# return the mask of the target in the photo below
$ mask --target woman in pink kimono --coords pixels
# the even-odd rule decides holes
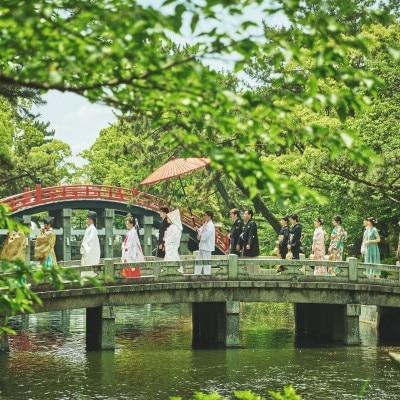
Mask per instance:
[[[323,228],[324,218],[319,217],[314,220],[314,226],[315,228],[313,236],[312,250],[313,260],[325,260],[325,232]],[[325,276],[327,275],[327,268],[324,266],[314,266],[314,275]]]
[[[135,226],[136,224],[135,219],[129,212],[125,219],[125,224],[128,231],[122,243],[122,250],[121,263],[128,263],[141,262],[145,261],[138,234]]]

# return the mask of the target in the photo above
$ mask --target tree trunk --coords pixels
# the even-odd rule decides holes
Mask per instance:
[[[277,234],[279,234],[281,228],[279,220],[278,220],[268,208],[259,195],[256,195],[252,200],[255,210],[255,212],[261,213],[263,216],[270,224]],[[246,197],[250,198],[249,192],[247,188],[243,184],[242,180],[237,179],[235,182],[236,185],[242,192]]]
[[[219,173],[217,174],[216,174],[213,182],[214,182],[218,191],[222,197],[225,203],[229,209],[236,208],[237,206],[232,202],[230,197],[223,184],[220,179],[220,173]]]

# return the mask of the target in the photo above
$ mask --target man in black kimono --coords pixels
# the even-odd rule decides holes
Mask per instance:
[[[278,247],[278,256],[282,259],[286,259],[286,256],[288,252],[288,247],[290,236],[290,229],[288,225],[289,221],[289,216],[284,216],[280,219],[281,229],[279,233],[278,240],[276,243]],[[286,268],[280,264],[276,270],[277,273],[284,271]]]
[[[165,250],[164,237],[166,229],[168,228],[170,224],[169,223],[167,219],[167,213],[169,213],[169,209],[166,207],[161,207],[159,211],[160,216],[162,219],[162,221],[159,228],[158,237],[158,241],[157,248],[156,257],[163,258],[165,257]]]
[[[235,254],[239,256],[241,255],[241,253],[240,236],[243,230],[243,222],[241,218],[240,217],[240,213],[238,209],[234,208],[229,211],[230,217],[233,222],[230,232],[230,244],[229,253],[231,254]]]
[[[302,227],[299,223],[299,216],[296,214],[291,214],[289,218],[289,221],[291,225],[290,237],[288,245],[288,250],[290,250],[291,251],[293,255],[293,259],[299,259],[302,235]]]
[[[252,219],[253,215],[253,210],[246,210],[243,215],[243,217],[245,224],[241,237],[242,253],[243,257],[256,257],[260,255],[259,246],[259,242],[257,230],[257,226],[254,220]]]

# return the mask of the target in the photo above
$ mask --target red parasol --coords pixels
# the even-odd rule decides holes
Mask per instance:
[[[170,161],[163,165],[155,171],[140,183],[140,185],[147,185],[157,183],[161,181],[170,179],[175,177],[179,177],[186,174],[207,166],[210,162],[210,159],[206,158],[178,158],[172,157]]]
[[[210,164],[210,159],[206,158],[179,158],[171,157],[170,161],[160,167],[140,183],[141,186],[157,183],[161,181],[166,180],[173,178],[178,177],[191,215],[192,213],[185,191],[184,187],[180,178],[181,176],[205,167]],[[194,219],[192,215],[193,224],[195,225]]]

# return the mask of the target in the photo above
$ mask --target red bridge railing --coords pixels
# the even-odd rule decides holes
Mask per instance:
[[[165,202],[162,198],[143,192],[138,191],[136,188],[129,189],[120,187],[100,185],[69,185],[43,188],[40,184],[37,184],[34,190],[26,190],[22,193],[1,199],[0,203],[5,203],[11,208],[11,212],[14,213],[37,206],[52,203],[77,200],[89,200],[87,199],[110,201],[125,203],[137,206],[154,211],[158,211],[161,206],[165,206]],[[183,224],[193,229],[202,225],[203,221],[198,215],[189,215],[181,211],[181,219]],[[226,237],[220,230],[216,229],[216,246],[226,253],[228,247]]]

